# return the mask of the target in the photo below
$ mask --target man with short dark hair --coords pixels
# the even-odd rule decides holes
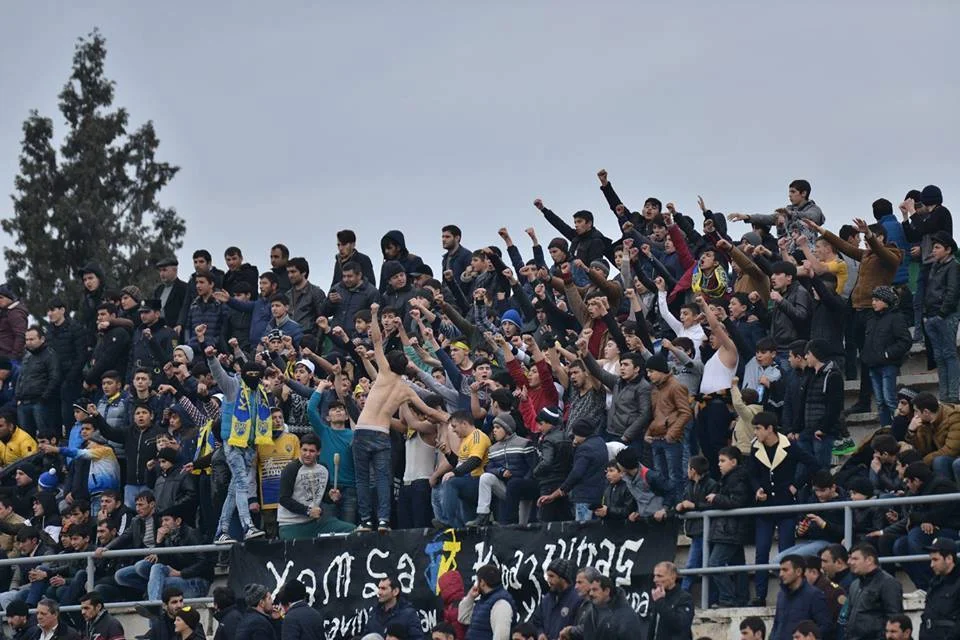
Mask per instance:
[[[310,270],[308,261],[302,257],[294,257],[288,261],[286,269],[291,285],[289,293],[290,308],[289,312],[292,319],[299,324],[305,334],[315,335],[317,331],[317,320],[321,315],[326,295],[320,287],[308,281]]]
[[[457,225],[450,224],[442,227],[441,232],[442,246],[445,252],[442,258],[442,268],[443,272],[451,271],[455,282],[460,282],[460,278],[471,262],[472,252],[461,245],[462,231]]]
[[[825,576],[822,571],[822,562],[819,556],[806,556],[804,560],[805,571],[804,572],[807,582],[824,593],[831,622],[836,626],[842,609],[847,599],[844,589]],[[842,636],[841,629],[837,629],[836,636]]]
[[[766,626],[762,618],[755,616],[750,616],[743,619],[740,623],[739,627],[741,640],[766,640]]]
[[[238,625],[235,638],[239,640],[280,640],[282,624],[279,611],[274,608],[273,595],[263,584],[253,583],[245,586],[243,592],[244,601],[247,607]]]
[[[956,636],[960,628],[960,578],[960,572],[957,568],[957,542],[953,539],[945,536],[936,538],[927,549],[930,554],[930,567],[934,575],[926,594],[920,635],[922,640],[945,640]]]
[[[91,358],[85,370],[84,381],[90,386],[96,385],[107,371],[122,371],[126,369],[131,339],[130,334],[124,327],[114,324],[117,317],[117,307],[111,303],[105,302],[97,306],[96,315],[97,341],[92,353]]]
[[[820,556],[821,560],[821,567],[828,578],[839,585],[849,594],[851,586],[856,576],[853,575],[848,566],[848,550],[841,544],[832,544],[821,552]]]
[[[376,287],[376,278],[370,257],[356,250],[357,238],[355,232],[349,228],[336,232],[337,244],[337,251],[330,289],[332,290],[342,279],[342,270],[347,264],[352,262],[358,265],[365,281]]]
[[[853,547],[850,552],[849,563],[851,570],[857,577],[850,590],[848,616],[845,631],[845,640],[876,640],[883,633],[885,622],[891,616],[903,613],[903,599],[901,586],[897,579],[880,569],[876,548],[866,542]]]
[[[82,370],[86,356],[82,331],[78,323],[69,317],[65,303],[59,298],[53,298],[48,305],[47,314],[48,327],[47,325],[48,341],[58,359],[62,381],[59,390],[59,423],[65,426],[74,424],[72,403],[81,393],[81,384]]]
[[[799,543],[781,552],[775,559],[775,563],[790,555],[797,555],[803,557],[817,554],[831,544],[842,542],[844,533],[844,518],[842,510],[820,510],[816,505],[842,501],[834,478],[828,469],[821,469],[814,474],[811,480],[811,488],[815,498],[811,502],[810,511],[801,517],[795,529]]]
[[[19,426],[34,436],[61,435],[61,429],[55,417],[55,410],[59,405],[59,386],[61,382],[61,374],[58,355],[48,346],[43,329],[38,325],[32,325],[25,332],[26,351],[23,357],[19,377],[16,384],[17,407]]]
[[[124,640],[126,636],[122,625],[106,610],[103,600],[97,592],[89,592],[80,598],[81,606],[81,614],[86,623],[84,638],[92,640]]]
[[[770,333],[776,344],[779,363],[788,376],[790,372],[787,357],[791,343],[799,339],[808,339],[813,307],[811,296],[807,290],[797,282],[797,269],[793,263],[783,261],[772,264],[771,280],[772,288],[770,297],[773,304]]]
[[[278,283],[278,292],[286,294],[290,290],[291,286],[287,270],[287,265],[289,260],[290,254],[289,248],[283,244],[276,244],[271,248],[269,256],[271,267],[271,272],[276,275]]]
[[[929,340],[938,371],[939,395],[944,402],[956,404],[960,399],[960,361],[957,354],[956,343],[957,326],[960,321],[960,265],[957,261],[957,243],[947,231],[938,231],[932,235],[931,253],[934,261],[929,265],[929,275],[923,301],[924,317],[924,330]]]
[[[544,216],[546,220],[570,242],[569,253],[573,260],[578,260],[588,267],[595,260],[603,259],[611,244],[610,240],[594,227],[594,217],[592,212],[584,210],[578,211],[573,214],[574,227],[571,227],[552,211],[544,206],[542,200],[538,199],[534,201],[534,205]]]
[[[560,640],[632,640],[636,638],[640,627],[640,619],[627,600],[623,591],[616,586],[610,577],[597,573],[589,583],[589,604],[585,605],[577,626],[568,627],[561,632]]]
[[[794,640],[823,640],[824,636],[817,624],[810,620],[804,620],[797,625],[792,635],[786,637]]]
[[[360,263],[351,261],[343,264],[341,272],[341,279],[331,286],[330,293],[323,305],[321,315],[330,317],[330,327],[340,327],[351,339],[357,336],[354,318],[358,312],[369,309],[372,304],[380,301],[380,294],[375,285],[370,281],[366,280],[363,268]]]
[[[775,621],[770,636],[771,640],[790,640],[793,632],[801,622],[811,620],[816,622],[818,628],[828,636],[831,632],[832,626],[823,592],[809,584],[805,577],[804,559],[798,555],[788,555],[780,560],[780,568],[779,572],[781,588],[777,598]]]
[[[476,582],[460,602],[458,609],[458,621],[469,626],[467,638],[471,640],[498,640],[510,637],[510,631],[514,615],[515,605],[512,597],[502,585],[501,570],[498,565],[488,564],[477,569]]]
[[[543,595],[540,602],[534,612],[531,621],[535,629],[549,640],[557,640],[563,629],[574,624],[584,601],[574,587],[576,566],[572,561],[564,559],[555,559],[550,564],[545,574],[549,592]]]
[[[259,272],[257,267],[248,263],[243,262],[243,255],[241,249],[235,246],[230,246],[225,250],[224,255],[227,270],[223,277],[222,283],[223,289],[232,295],[236,294],[237,285],[244,283],[250,287],[251,292],[257,291]],[[256,298],[255,292],[253,298]]]
[[[912,622],[908,616],[904,614],[899,614],[890,617],[887,621],[885,627],[885,633],[884,640],[913,640],[912,631]]]
[[[418,613],[411,603],[401,594],[401,586],[396,576],[387,576],[379,581],[377,589],[377,603],[370,611],[368,621],[364,629],[363,634],[375,633],[385,636],[388,628],[397,625],[406,629],[409,639],[423,639],[423,634]]]

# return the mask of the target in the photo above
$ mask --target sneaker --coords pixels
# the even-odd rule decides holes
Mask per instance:
[[[375,527],[373,521],[368,519],[361,522],[359,526],[356,529],[356,531],[361,532],[368,532],[374,530]]]
[[[483,527],[491,525],[491,515],[488,513],[485,514],[477,514],[476,519],[466,522],[466,526],[473,527]]]
[[[389,521],[385,519],[380,519],[377,528],[378,532],[384,533],[390,531],[390,525]]]
[[[265,532],[255,527],[251,526],[244,534],[244,542],[264,537],[266,534]]]
[[[843,438],[836,441],[832,450],[832,454],[835,456],[845,456],[856,452],[857,446],[853,439],[849,437]]]
[[[219,534],[214,540],[214,544],[219,545],[228,545],[236,543],[237,541],[231,537],[228,533],[224,532]]]

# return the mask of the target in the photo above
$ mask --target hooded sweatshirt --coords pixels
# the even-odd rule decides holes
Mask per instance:
[[[466,627],[458,619],[458,602],[463,599],[465,592],[462,576],[458,571],[448,571],[438,578],[438,590],[444,604],[442,614],[443,620],[454,627],[456,640],[461,640],[465,637]]]
[[[393,260],[398,261],[403,267],[408,276],[416,270],[423,267],[423,262],[420,257],[410,253],[406,247],[404,234],[398,230],[389,230],[382,238],[380,244],[383,253],[388,241],[391,241],[400,247],[400,252]],[[379,290],[381,294],[385,294],[388,283],[384,275],[382,265],[379,281]],[[391,260],[384,255],[384,262]]]

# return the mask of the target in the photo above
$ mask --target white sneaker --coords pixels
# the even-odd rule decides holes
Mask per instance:
[[[267,534],[265,532],[255,527],[251,526],[245,533],[244,538],[244,542],[263,537]]]

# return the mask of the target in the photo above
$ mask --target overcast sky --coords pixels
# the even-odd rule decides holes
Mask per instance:
[[[846,2],[493,2],[479,3],[42,2],[2,3],[0,19],[0,193],[12,193],[23,120],[34,107],[64,130],[55,99],[69,72],[75,39],[98,25],[108,42],[107,75],[117,82],[117,104],[127,107],[133,127],[152,118],[161,141],[159,157],[183,168],[161,199],[186,218],[187,232],[181,266],[195,248],[208,248],[221,268],[224,247],[238,244],[249,262],[267,268],[269,247],[280,240],[311,261],[313,281],[328,287],[337,228],[354,228],[364,250],[379,264],[379,237],[390,228],[404,229],[411,250],[439,267],[439,228],[448,222],[461,225],[468,248],[494,243],[498,226],[507,225],[529,258],[523,227],[536,224],[545,245],[553,233],[530,203],[538,196],[562,216],[584,207],[595,212],[600,228],[611,235],[617,227],[599,192],[595,171],[603,166],[626,203],[636,210],[649,195],[676,202],[679,210],[695,213],[698,193],[717,211],[768,212],[784,203],[789,180],[807,177],[832,229],[856,216],[870,217],[870,202],[883,196],[898,204],[908,189],[940,184],[948,206],[960,207],[960,91],[959,2],[850,1]],[[0,215],[10,216],[12,204],[4,197]],[[738,222],[730,230],[737,235],[748,229]]]

